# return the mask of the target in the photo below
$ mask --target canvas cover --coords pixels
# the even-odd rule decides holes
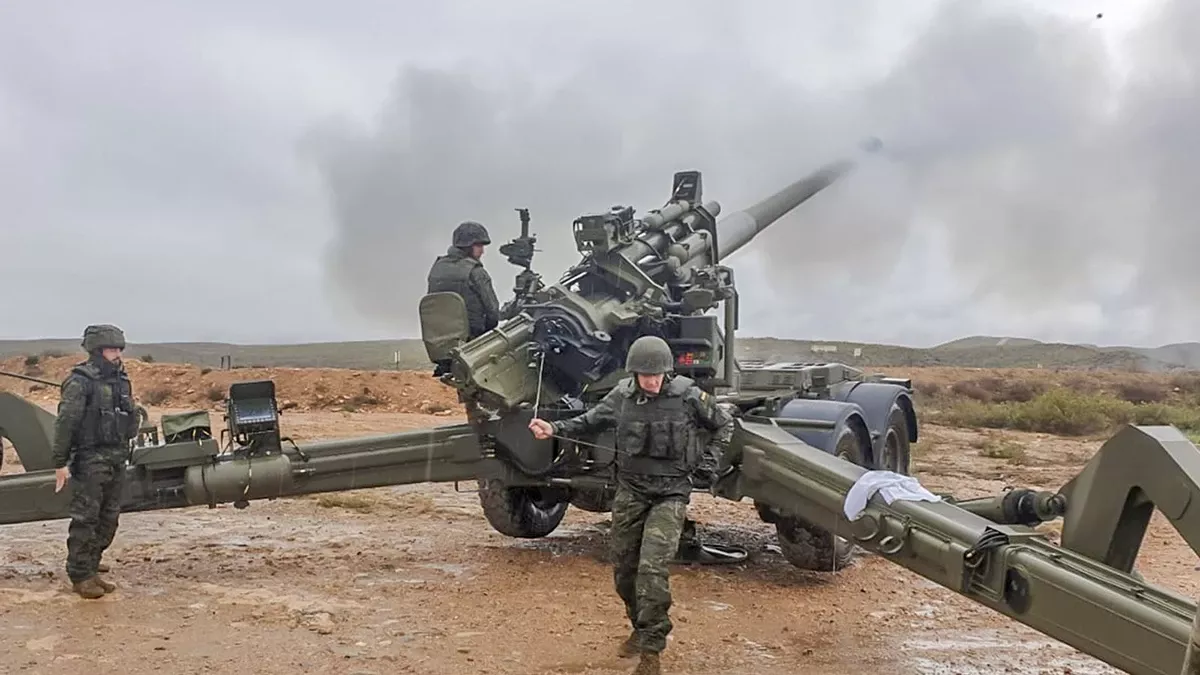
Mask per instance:
[[[187,440],[198,440],[212,437],[210,416],[207,411],[199,410],[172,414],[164,414],[161,419],[161,423],[165,442],[169,443]]]

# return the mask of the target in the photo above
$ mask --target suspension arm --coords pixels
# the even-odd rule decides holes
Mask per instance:
[[[1196,607],[1193,602],[1077,552],[1054,545],[1042,534],[1026,526],[1000,524],[949,502],[897,501],[888,506],[878,495],[870,499],[864,512],[851,521],[843,512],[847,492],[867,470],[805,444],[768,419],[738,420],[727,462],[735,468],[713,488],[718,495],[736,500],[746,497],[855,541],[858,545],[921,576],[1123,670],[1138,675],[1179,675]]]

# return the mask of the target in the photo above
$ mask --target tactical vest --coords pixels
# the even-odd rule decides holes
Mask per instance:
[[[477,293],[470,284],[469,277],[474,268],[483,263],[452,247],[448,253],[436,259],[428,275],[428,286],[427,293],[444,292],[455,292],[463,298],[467,313],[470,337],[475,337],[486,332],[485,313]]]
[[[83,417],[73,445],[77,448],[114,447],[125,446],[137,434],[137,417],[132,395],[132,387],[126,374],[122,371],[105,377],[96,365],[86,362],[73,367],[71,376],[83,378],[85,384],[86,400]]]
[[[677,376],[664,384],[664,390],[657,396],[647,396],[639,390],[633,378],[626,379],[618,385],[623,388],[622,408],[619,412],[617,428],[618,468],[621,473],[652,476],[686,476],[693,470],[699,460],[698,441],[695,419],[684,396],[693,383],[690,379]]]

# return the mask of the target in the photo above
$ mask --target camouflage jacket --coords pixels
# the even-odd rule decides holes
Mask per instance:
[[[473,338],[493,328],[498,324],[500,316],[500,308],[490,276],[480,261],[464,253],[461,249],[451,246],[446,254],[437,258],[431,268],[427,278],[427,293],[444,292],[456,292],[463,298],[467,311],[470,337]]]
[[[665,380],[660,395],[650,396],[640,390],[633,377],[623,379],[598,404],[579,416],[554,422],[555,433],[564,436],[591,435],[610,428],[618,428],[617,454],[618,481],[635,491],[648,496],[689,495],[695,483],[710,484],[715,475],[719,459],[724,453],[732,436],[733,420],[729,413],[719,407],[710,395],[684,376],[673,376]],[[694,429],[708,432],[709,439],[685,462],[686,472],[674,473],[667,471],[649,472],[638,470],[639,462],[645,463],[645,458],[630,458],[632,448],[622,447],[629,435],[620,431],[622,425],[632,419],[656,420],[665,419],[668,410],[681,408],[676,403],[682,403],[681,410]],[[664,433],[668,429],[650,424],[653,433]],[[695,442],[700,443],[701,434],[694,434]]]
[[[132,386],[123,368],[91,360],[75,365],[62,384],[54,432],[53,459],[55,468],[66,467],[75,453],[82,451],[102,451],[120,457],[128,450],[128,443],[136,434],[138,421],[133,399]]]

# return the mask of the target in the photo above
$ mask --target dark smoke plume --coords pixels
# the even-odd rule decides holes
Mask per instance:
[[[726,17],[695,33],[689,50],[635,40],[588,54],[571,76],[552,85],[462,70],[404,69],[374,129],[329,124],[314,132],[308,143],[327,181],[338,234],[328,255],[330,277],[360,312],[411,335],[428,265],[448,245],[451,228],[466,218],[485,222],[497,244],[517,234],[515,207],[530,207],[543,250],[536,265],[550,279],[575,260],[568,224],[579,214],[629,202],[642,211],[662,204],[673,171],[692,167],[704,170],[707,192],[729,211],[742,207],[876,135],[885,141],[883,154],[779,223],[732,260],[762,260],[764,269],[743,271],[745,317],[754,333],[910,342],[952,338],[946,331],[965,326],[1048,338],[1159,342],[1196,336],[1200,313],[1188,311],[1200,292],[1200,233],[1191,201],[1200,167],[1200,3],[1168,0],[1134,38],[1127,79],[1107,52],[1091,14],[1069,20],[980,0],[943,3],[892,67],[865,85],[832,93],[807,91],[740,55],[735,45],[755,28]],[[904,279],[921,271],[896,268],[902,252],[944,270],[946,291],[939,299],[909,297]],[[514,271],[493,248],[485,258],[501,296],[508,296]]]

